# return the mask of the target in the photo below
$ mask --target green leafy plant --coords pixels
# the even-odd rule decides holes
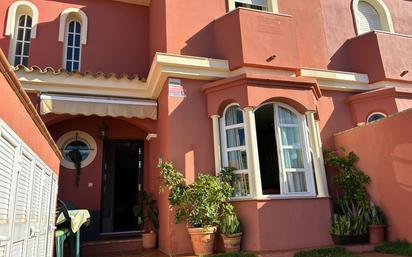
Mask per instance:
[[[256,254],[247,252],[226,252],[228,253],[223,253],[212,255],[214,257],[257,257]]]
[[[386,218],[384,214],[380,208],[372,202],[371,203],[369,221],[369,225],[385,225],[386,223]]]
[[[227,202],[233,191],[233,189],[229,184],[218,177],[209,175],[202,174],[198,175],[193,184],[188,184],[184,178],[183,174],[175,169],[172,162],[160,162],[158,166],[160,169],[161,190],[169,189],[169,202],[175,211],[175,219],[177,223],[187,222],[188,226],[193,227],[202,227],[206,229],[212,226],[219,225],[221,218],[225,211],[225,206],[227,209]]]
[[[374,250],[377,252],[385,253],[390,254],[402,256],[412,256],[412,244],[405,241],[396,241],[394,242],[385,242],[384,245],[378,246],[376,246]]]
[[[362,235],[367,234],[367,231],[370,220],[370,213],[369,196],[366,188],[370,181],[371,178],[355,167],[355,163],[360,159],[355,153],[351,152],[347,154],[343,147],[338,151],[327,150],[325,153],[325,164],[339,169],[339,173],[334,178],[334,182],[341,191],[341,193],[336,200],[335,214],[332,222],[331,233],[335,235]]]
[[[225,204],[223,208],[224,215],[223,213],[220,223],[220,230],[221,234],[227,235],[231,235],[236,234],[241,232],[241,224],[235,212],[233,205],[229,204]]]
[[[331,248],[327,248],[315,249],[304,251],[297,252],[294,256],[295,257],[355,257],[359,256],[355,254],[347,251],[342,247],[335,247]]]
[[[351,152],[347,154],[345,148],[340,148],[340,151],[325,150],[325,164],[329,166],[339,168],[339,173],[334,177],[334,182],[339,188],[343,194],[338,197],[337,202],[337,206],[344,208],[345,203],[353,203],[357,206],[368,208],[369,204],[369,197],[366,186],[370,183],[370,177],[365,174],[354,166],[359,159],[359,158],[355,153]]]
[[[351,230],[352,227],[350,218],[344,215],[342,215],[334,214],[331,229],[331,234],[334,235],[351,235]]]
[[[153,198],[153,194],[144,191],[139,193],[137,199],[137,203],[134,207],[133,209],[133,213],[135,217],[141,217],[142,220],[141,220],[145,227],[145,230],[149,232],[150,231],[157,231],[159,228],[158,214],[158,210],[156,202]]]

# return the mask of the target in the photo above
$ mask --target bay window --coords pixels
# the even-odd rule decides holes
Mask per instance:
[[[244,112],[236,105],[228,106],[221,121],[221,142],[223,167],[232,167],[236,169],[235,197],[251,197],[250,183],[254,183],[251,188],[259,188],[255,192],[260,192],[254,197],[277,196],[315,196],[311,151],[310,152],[308,133],[305,116],[286,105],[278,103],[272,103],[261,106],[254,111],[254,123],[251,128],[256,130],[256,135],[250,141],[256,140],[257,146],[258,160],[254,170],[250,168],[247,160],[252,150],[252,142],[247,142],[245,134]]]
[[[247,153],[243,112],[238,105],[230,105],[225,111],[221,123],[222,136],[221,138],[223,167],[231,167],[236,169],[235,173],[236,179],[234,186],[235,190],[234,197],[244,197],[250,195],[249,179],[249,171],[247,157]]]

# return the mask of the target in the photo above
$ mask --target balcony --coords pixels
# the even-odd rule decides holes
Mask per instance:
[[[296,39],[295,24],[291,16],[271,13],[247,9],[238,8],[217,19],[214,23],[214,33],[216,54],[217,58],[228,59],[231,70],[244,66],[267,66],[279,68],[293,69],[299,67],[299,58]]]
[[[384,80],[391,80],[408,82],[412,82],[412,36],[374,31],[349,40],[347,45],[347,49],[353,71],[361,73],[365,73],[369,75],[370,82],[372,83]]]

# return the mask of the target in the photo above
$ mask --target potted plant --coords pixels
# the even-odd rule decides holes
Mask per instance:
[[[136,206],[132,209],[135,217],[140,217],[139,223],[144,225],[144,232],[142,235],[142,244],[144,249],[153,249],[156,247],[157,231],[159,227],[158,214],[158,210],[156,202],[153,198],[152,194],[148,192],[143,191],[138,194],[138,198]]]
[[[225,213],[222,217],[220,224],[220,233],[223,239],[224,243],[224,247],[226,252],[238,252],[240,251],[242,235],[241,224],[234,210],[234,206],[230,204],[226,204],[224,208],[225,209]]]
[[[381,244],[384,242],[385,238],[386,219],[381,209],[372,202],[371,201],[370,216],[370,223],[368,227],[369,233],[369,242],[372,244]]]
[[[325,164],[329,166],[338,168],[339,172],[334,178],[334,182],[339,190],[337,193],[338,196],[335,200],[335,213],[333,217],[331,231],[332,238],[336,244],[342,244],[365,243],[368,241],[369,207],[369,196],[366,187],[370,183],[370,178],[361,171],[356,168],[355,164],[359,159],[355,153],[351,152],[347,154],[344,148],[341,148],[339,152],[327,150],[325,154]]]
[[[176,223],[186,222],[191,239],[194,251],[196,255],[209,255],[213,253],[215,236],[219,223],[224,205],[228,200],[233,190],[231,186],[217,177],[203,174],[198,175],[192,184],[188,184],[185,179],[183,174],[177,171],[173,166],[172,162],[159,162],[161,186],[161,190],[169,189],[169,202],[175,211],[175,215]]]
[[[356,207],[353,203],[346,203],[346,207],[342,209],[342,214],[334,214],[332,223],[331,232],[332,238],[335,244],[340,245],[362,243],[367,243],[368,241],[367,227],[368,223],[367,211],[363,208]]]

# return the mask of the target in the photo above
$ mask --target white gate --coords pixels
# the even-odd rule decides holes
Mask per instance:
[[[57,193],[57,177],[23,141],[0,119],[0,257],[51,257],[53,252],[55,208]]]

